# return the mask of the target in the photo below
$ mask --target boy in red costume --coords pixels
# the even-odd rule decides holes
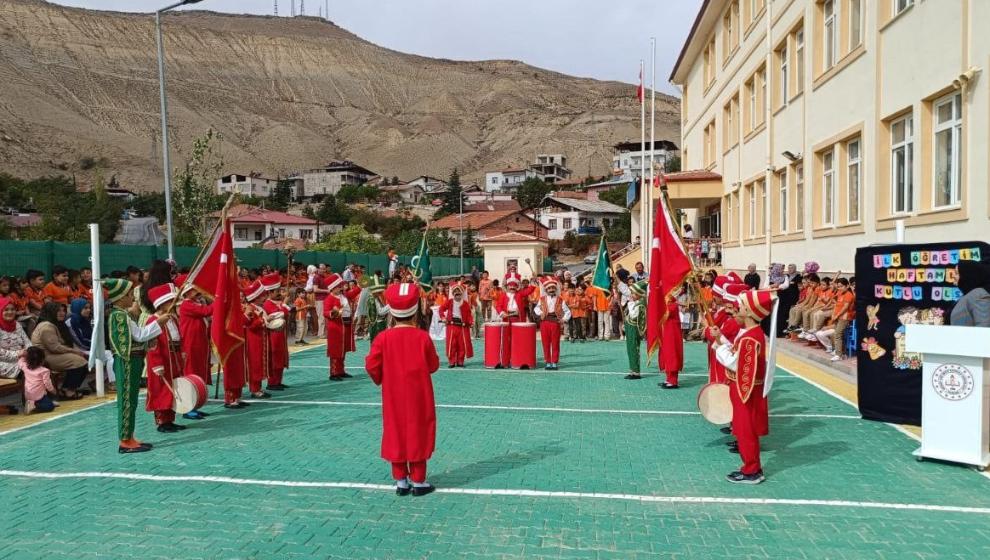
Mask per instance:
[[[356,351],[353,330],[353,321],[356,314],[357,300],[362,289],[358,286],[347,292],[343,292],[345,282],[338,274],[331,274],[326,282],[329,293],[323,304],[323,312],[326,322],[327,344],[327,355],[330,359],[330,373],[329,380],[334,381],[341,381],[352,376],[346,372],[344,361],[347,352]]]
[[[739,310],[737,317],[744,325],[734,344],[722,344],[716,353],[718,359],[725,367],[730,383],[730,396],[733,410],[732,431],[738,441],[738,448],[743,464],[739,471],[735,471],[726,476],[729,482],[744,484],[759,484],[765,480],[761,462],[759,438],[768,434],[768,405],[767,396],[772,385],[774,362],[767,357],[773,355],[772,349],[768,348],[767,339],[759,323],[774,312],[776,295],[768,290],[747,290],[738,297]]]
[[[470,302],[466,296],[463,284],[453,283],[450,288],[451,297],[444,302],[439,308],[440,318],[446,325],[446,352],[450,368],[464,367],[465,358],[473,358],[473,350],[471,338],[471,326],[473,322],[473,316]]]
[[[181,286],[180,296],[182,300],[178,305],[179,327],[181,338],[182,351],[185,355],[185,361],[183,375],[191,375],[201,378],[207,386],[212,384],[210,359],[211,355],[209,326],[205,319],[212,317],[213,309],[212,303],[201,303],[199,294],[192,285],[185,286],[187,275],[180,275],[175,279],[176,285]],[[192,410],[182,416],[187,419],[201,419],[209,415],[198,410]]]
[[[268,299],[264,302],[263,309],[266,315],[266,327],[268,331],[269,353],[269,374],[267,384],[267,389],[279,391],[290,388],[282,383],[284,371],[288,367],[289,359],[287,340],[287,319],[290,311],[283,301],[282,279],[279,273],[272,273],[262,278],[262,283],[266,291],[270,294]]]
[[[666,316],[661,326],[661,340],[659,362],[660,367],[666,374],[666,380],[658,384],[665,389],[679,389],[678,377],[684,363],[683,337],[681,326],[678,304],[676,298],[679,291],[675,291],[669,295],[666,303]]]
[[[494,301],[495,312],[499,320],[508,323],[510,333],[512,323],[528,322],[527,313],[528,298],[534,290],[533,285],[519,290],[522,278],[514,270],[505,275],[504,284],[505,291],[499,294]],[[507,355],[511,355],[511,336],[505,336],[505,345],[509,347],[505,351]]]
[[[146,410],[153,412],[159,432],[168,433],[184,430],[185,426],[175,424],[175,413],[173,409],[173,393],[171,388],[175,378],[183,375],[184,363],[181,345],[180,328],[175,318],[170,316],[161,329],[161,334],[149,343],[147,354],[147,387]],[[148,317],[146,324],[161,323],[159,319],[168,315],[168,306],[176,297],[175,285],[168,283],[149,289],[148,296],[155,309],[155,313]]]
[[[267,298],[267,293],[260,280],[255,280],[243,291],[247,302],[244,311],[245,315],[246,337],[245,341],[249,391],[253,398],[262,399],[269,399],[272,395],[262,389],[262,382],[270,377],[270,354],[269,331],[267,327],[266,315],[262,306]]]
[[[396,481],[396,493],[401,496],[409,495],[422,496],[433,492],[435,488],[426,481],[426,466],[435,449],[436,427],[436,413],[431,375],[439,368],[439,359],[433,342],[428,333],[416,327],[416,317],[420,304],[420,289],[414,284],[392,284],[386,289],[385,298],[396,324],[376,336],[365,362],[365,368],[374,383],[382,387],[383,428],[381,450],[381,457],[391,463],[393,477]]]
[[[571,311],[560,295],[560,286],[556,278],[552,276],[542,278],[542,294],[534,309],[534,313],[539,319],[541,340],[546,370],[558,370],[561,334],[561,325],[570,320],[571,316]]]

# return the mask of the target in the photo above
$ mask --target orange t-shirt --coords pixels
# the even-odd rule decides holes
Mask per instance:
[[[307,316],[309,306],[307,301],[303,296],[298,296],[294,301],[294,306],[296,309],[296,314],[297,320],[305,320]]]
[[[41,294],[44,299],[50,299],[51,301],[65,305],[69,305],[70,301],[73,296],[73,292],[71,288],[67,286],[58,286],[53,282],[49,282],[42,290]]]
[[[13,292],[9,294],[9,298],[14,305],[18,316],[24,316],[27,312],[27,298],[26,298]]]
[[[587,316],[588,300],[586,296],[574,294],[566,296],[565,300],[571,312],[571,316],[574,318],[583,318]]]
[[[28,287],[25,294],[25,298],[27,302],[27,311],[30,313],[37,313],[44,304],[44,297],[43,292],[34,289],[30,287]]]
[[[832,315],[833,320],[837,320],[841,319],[852,320],[855,318],[855,297],[852,291],[848,290],[837,296]],[[839,312],[843,306],[848,306],[843,316],[839,316]]]
[[[442,306],[447,300],[447,298],[444,294],[438,293],[436,294],[435,295],[434,304],[438,306]]]
[[[588,289],[587,296],[591,302],[591,307],[599,313],[608,311],[609,303],[607,293],[603,290],[597,287],[593,287]]]

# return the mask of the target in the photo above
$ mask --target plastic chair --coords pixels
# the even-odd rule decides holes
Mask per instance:
[[[854,357],[857,352],[857,336],[856,323],[854,320],[847,329],[845,339],[845,353],[847,357]]]

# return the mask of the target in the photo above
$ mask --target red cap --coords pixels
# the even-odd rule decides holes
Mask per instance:
[[[397,283],[389,285],[384,294],[384,297],[392,315],[398,318],[409,318],[415,314],[420,303],[420,289],[416,284],[410,283]]]
[[[174,284],[169,283],[167,284],[163,284],[149,289],[148,293],[148,297],[152,304],[156,309],[162,305],[174,299],[176,295],[175,286]]]
[[[560,283],[555,276],[543,276],[540,280],[541,289],[545,291],[549,287],[555,287],[559,295],[560,289]]]
[[[740,310],[748,313],[758,321],[762,320],[771,314],[776,296],[775,292],[768,290],[747,290],[740,295],[739,300],[739,304]]]
[[[259,280],[255,280],[244,289],[243,292],[245,297],[249,302],[253,301],[262,295],[265,291],[263,284]]]
[[[504,278],[504,283],[506,287],[512,285],[519,286],[521,282],[521,276],[517,273],[511,272],[506,274]]]
[[[737,283],[731,283],[725,286],[723,298],[728,304],[738,308],[738,300],[741,294],[742,294],[750,289],[745,284]]]
[[[261,282],[264,287],[265,291],[270,291],[278,289],[282,283],[282,278],[278,272],[274,272],[264,276],[261,278]]]
[[[340,285],[343,281],[342,277],[339,274],[333,273],[328,276],[327,282],[327,289],[331,290]]]
[[[736,273],[732,271],[731,271],[726,274],[727,278],[728,277],[733,281],[739,283],[743,283],[743,279]]]
[[[450,284],[449,290],[449,294],[453,295],[455,291],[458,291],[465,294],[465,287],[463,283],[459,282],[455,282]]]

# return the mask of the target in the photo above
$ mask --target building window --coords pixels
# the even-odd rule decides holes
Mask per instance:
[[[286,232],[285,228],[279,228],[278,231],[278,235],[276,235],[280,238],[285,238],[286,236]]]
[[[908,213],[914,210],[913,143],[913,117],[909,115],[891,123],[891,152],[892,208],[893,213]]]
[[[498,183],[498,178],[496,177],[492,177],[491,182],[493,185],[497,185]]]
[[[779,82],[777,89],[778,93],[778,101],[777,106],[786,106],[788,101],[789,87],[789,51],[786,39],[777,52],[777,59],[779,62],[779,74],[778,78]]]
[[[747,216],[748,230],[748,234],[751,238],[756,236],[756,188],[755,183],[747,187],[746,194],[748,201],[748,211]]]
[[[823,45],[824,49],[823,56],[823,70],[827,70],[833,67],[837,59],[837,36],[838,32],[836,22],[836,9],[835,0],[825,0],[822,5],[823,13]]]
[[[726,239],[732,239],[734,236],[734,231],[733,227],[734,221],[734,210],[732,201],[733,195],[731,194],[726,197],[726,211],[728,219],[728,226],[726,234]]]
[[[934,127],[934,207],[958,206],[961,200],[961,166],[962,118],[961,95],[956,92],[935,102],[934,107],[935,122]]]
[[[235,238],[238,240],[247,240],[248,238],[247,233],[247,229],[239,227],[234,229]]]
[[[803,230],[804,226],[804,174],[803,165],[797,165],[795,168],[795,191],[794,195],[795,201],[795,226],[796,230]]]
[[[726,151],[728,150],[738,142],[739,134],[739,99],[737,94],[725,104],[723,111],[724,126],[723,130],[724,134],[723,143]]]
[[[313,229],[299,229],[299,235],[301,240],[309,240],[313,239]]]
[[[767,188],[766,181],[765,179],[758,182],[758,188],[760,195],[759,201],[760,205],[756,214],[759,216],[758,233],[763,233],[766,229],[766,220],[768,217],[766,212],[767,202]]]
[[[794,88],[795,94],[803,92],[805,77],[805,60],[804,37],[804,30],[801,28],[795,32],[795,58],[794,62],[795,68],[795,84]]]
[[[548,229],[552,230],[556,230],[557,228],[557,220],[558,219],[554,218],[548,220]]]
[[[738,0],[734,0],[727,9],[723,18],[722,28],[723,40],[723,66],[731,58],[739,44],[739,5]]]
[[[716,144],[715,133],[716,135],[715,123],[714,119],[705,127],[704,134],[704,145],[705,157],[704,159],[706,168],[715,164]]]
[[[834,151],[830,150],[822,154],[822,181],[823,225],[835,225],[835,184],[834,161]]]
[[[757,89],[755,83],[756,77],[755,76],[745,83],[746,103],[746,108],[747,112],[746,119],[746,131],[747,133],[753,130],[756,125],[756,118],[755,116],[757,108]]]
[[[862,44],[863,40],[862,31],[862,0],[849,0],[848,6],[849,18],[849,50],[851,51]]]
[[[781,233],[788,232],[788,213],[789,209],[788,198],[788,182],[787,171],[786,169],[778,175],[779,189],[779,228]]]
[[[860,204],[862,179],[861,162],[861,142],[858,138],[848,142],[846,146],[847,164],[847,195],[848,199],[847,214],[847,221],[854,224],[860,220]]]
[[[254,232],[254,240],[257,241],[261,241],[263,237],[263,233],[261,229],[256,229]]]
[[[707,45],[704,51],[704,82],[706,90],[715,80],[715,60],[716,56],[715,43],[714,37]]]
[[[572,228],[572,218],[563,218],[562,221],[562,226],[564,230],[571,230]]]
[[[894,0],[892,4],[893,6],[893,16],[896,16],[910,7],[914,4],[914,0]]]

